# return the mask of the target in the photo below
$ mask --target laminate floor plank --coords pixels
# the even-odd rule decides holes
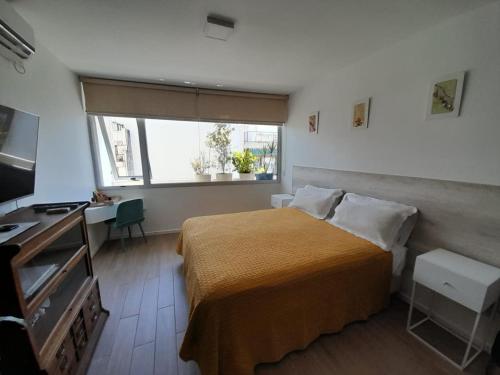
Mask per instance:
[[[135,346],[140,346],[155,340],[157,316],[158,288],[159,278],[157,277],[145,281],[140,310],[137,330],[135,340]]]
[[[139,314],[140,310],[141,303],[145,280],[138,280],[125,286],[127,291],[121,315],[122,318],[137,315]]]
[[[161,308],[172,305],[174,305],[174,277],[173,273],[174,265],[174,260],[176,256],[172,249],[169,251],[168,245],[164,246],[162,249],[161,246],[157,249],[159,254],[159,284],[158,307]]]
[[[130,371],[131,361],[134,348],[134,341],[138,318],[137,316],[130,316],[120,320],[117,330],[117,332],[107,369],[107,374],[112,375],[119,375],[128,374]]]
[[[177,342],[175,326],[174,306],[169,306],[158,310],[156,329],[157,327],[156,338],[155,372],[154,370],[155,375],[176,375],[178,370],[177,357],[178,359]]]
[[[182,264],[180,262],[174,266],[173,272],[174,286],[174,297],[175,317],[176,331],[177,333],[185,331],[187,327],[188,318],[188,314],[189,308],[187,302],[186,290],[184,281]]]
[[[110,314],[106,322],[100,337],[95,351],[93,357],[95,359],[99,359],[102,357],[110,357],[120,321],[120,316],[126,296],[126,290],[125,285],[117,285],[113,290],[113,294],[106,298],[102,298],[102,305],[109,310]]]
[[[130,371],[130,375],[154,375],[155,342],[150,342],[150,343],[135,347],[133,351]]]

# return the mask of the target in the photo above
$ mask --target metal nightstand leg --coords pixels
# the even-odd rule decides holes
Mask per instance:
[[[413,311],[414,304],[415,290],[416,282],[413,282],[412,287],[412,289],[410,301],[409,313],[407,323],[407,328],[408,332],[410,330]]]
[[[480,319],[482,314],[478,312],[476,318],[473,328],[469,342],[462,362],[461,369],[465,369],[484,349],[485,345],[486,337],[483,338],[483,342],[480,348],[476,354],[469,359],[467,359],[470,351],[473,344],[473,340],[476,334],[477,328],[478,328]],[[494,319],[498,306],[498,300],[493,306],[488,318],[489,322],[488,327],[493,323]]]
[[[484,349],[484,340],[481,347],[477,348],[473,345],[482,314],[483,313],[477,313],[469,340],[466,342],[467,344],[466,350],[461,363],[457,363],[443,354],[436,348],[434,347],[414,332],[412,330],[429,320],[450,333],[453,334],[450,330],[431,318],[431,308],[428,309],[426,317],[413,324],[412,323],[416,286],[416,283],[414,280],[412,288],[407,325],[407,331],[421,342],[448,361],[457,367],[463,370],[479,356]],[[489,323],[492,324],[499,302],[497,301],[493,307],[489,317]],[[478,351],[469,358],[469,354],[473,346]]]
[[[478,326],[480,321],[481,315],[481,313],[477,313],[473,327],[470,338],[468,342],[467,346],[462,362],[461,366],[460,366],[462,370],[466,367],[481,353],[483,348],[480,349],[482,350],[478,350],[476,354],[472,356],[469,360],[467,359],[469,355]]]

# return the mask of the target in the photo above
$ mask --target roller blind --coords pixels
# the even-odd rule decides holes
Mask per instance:
[[[186,88],[171,86],[139,83],[122,81],[87,78],[81,78],[85,101],[85,108],[87,112],[92,113],[112,115],[121,115],[139,117],[169,117],[181,119],[197,119],[196,103],[197,95],[195,88]]]
[[[287,121],[288,109],[288,96],[234,91],[201,89],[123,81],[81,77],[85,103],[85,110],[89,113],[141,117],[154,117],[193,120],[212,121],[243,122],[269,124],[282,124]]]

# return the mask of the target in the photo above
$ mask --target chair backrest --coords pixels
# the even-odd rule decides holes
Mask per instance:
[[[116,226],[119,227],[127,226],[131,224],[137,223],[144,220],[143,199],[135,199],[119,203],[117,208],[116,219]]]

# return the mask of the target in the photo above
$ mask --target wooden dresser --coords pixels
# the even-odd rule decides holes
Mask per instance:
[[[49,215],[43,212],[38,213],[31,207],[23,208],[0,218],[0,224],[18,222],[40,222],[38,224],[19,235],[0,245],[0,374],[84,374],[87,368],[105,322],[109,314],[102,306],[98,281],[93,272],[86,229],[84,210],[88,206],[88,202],[75,202],[75,206],[69,213]]]

